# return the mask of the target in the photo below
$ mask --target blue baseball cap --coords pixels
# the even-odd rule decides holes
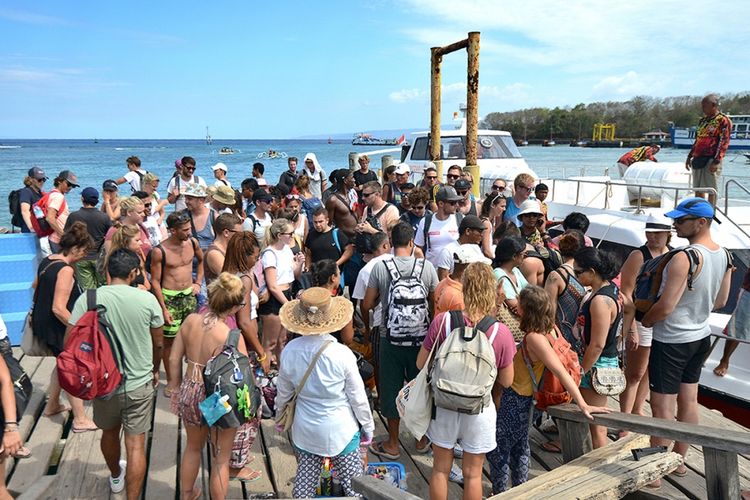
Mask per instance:
[[[91,187],[87,187],[82,190],[81,195],[82,199],[88,204],[95,205],[99,202],[99,192],[95,188]]]
[[[697,197],[691,197],[693,198],[688,198],[679,203],[675,209],[666,213],[665,216],[674,219],[676,219],[687,216],[700,217],[709,219],[713,219],[715,214],[714,207],[705,199]]]

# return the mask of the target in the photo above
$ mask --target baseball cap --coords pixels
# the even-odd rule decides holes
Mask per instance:
[[[408,164],[404,163],[401,163],[397,165],[395,170],[394,171],[395,174],[399,175],[406,174],[410,173],[410,168]]]
[[[474,215],[468,214],[463,217],[459,226],[459,233],[462,234],[464,233],[466,229],[485,229],[484,225],[480,218]]]
[[[28,176],[33,178],[37,180],[46,180],[48,179],[44,171],[40,167],[36,166],[35,166],[28,170]]]
[[[99,202],[99,192],[93,187],[87,187],[82,190],[81,195],[84,202],[88,204],[95,205]]]
[[[481,263],[490,264],[491,260],[485,257],[477,245],[462,245],[454,251],[453,258],[455,263],[462,264]],[[471,246],[478,247],[475,249],[471,248]]]
[[[686,216],[691,216],[712,219],[715,214],[713,206],[705,199],[697,197],[692,197],[686,199],[679,203],[675,209],[665,213],[665,216],[673,219],[677,219]]]
[[[58,178],[66,181],[72,188],[77,188],[81,186],[77,182],[77,177],[73,172],[68,170],[64,170],[58,174]]]
[[[105,191],[118,191],[118,186],[114,180],[110,179],[103,181],[102,190]]]
[[[463,197],[458,195],[454,187],[450,186],[441,186],[438,190],[435,196],[435,201],[459,201],[463,200]]]
[[[254,192],[252,200],[254,204],[260,201],[268,202],[272,201],[273,197],[266,191],[262,189],[259,189]]]
[[[455,182],[454,186],[457,191],[471,190],[471,184],[468,180],[464,179],[459,179]]]
[[[220,162],[214,165],[213,164],[212,170],[214,171],[218,170],[222,170],[226,173],[228,172],[228,168],[224,163]]]

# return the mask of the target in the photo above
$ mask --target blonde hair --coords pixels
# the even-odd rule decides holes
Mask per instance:
[[[123,248],[128,248],[131,240],[140,235],[140,229],[134,225],[125,224],[117,228],[110,241],[110,248],[105,257],[103,269],[108,269],[108,261],[110,256],[117,250]]]
[[[468,181],[473,185],[474,181],[474,178],[472,174],[468,169],[470,168],[465,166],[462,172],[462,178]]]
[[[462,283],[465,307],[464,312],[472,321],[478,321],[486,315],[494,315],[496,306],[496,290],[497,282],[491,267],[483,263],[473,263],[468,265],[464,271],[462,278]]]
[[[266,246],[270,246],[276,243],[279,239],[279,235],[284,232],[291,232],[294,228],[292,223],[287,219],[281,218],[277,218],[266,230],[265,237],[264,237]]]
[[[141,181],[143,185],[152,185],[160,180],[158,176],[156,174],[152,173],[148,173],[143,176],[142,181]]]
[[[552,302],[544,289],[535,285],[528,285],[519,293],[519,302],[522,312],[520,321],[520,325],[521,330],[527,333],[532,332],[545,334],[551,331],[555,323],[555,319],[552,307]]]
[[[217,278],[208,285],[208,302],[209,308],[214,314],[221,315],[227,313],[233,308],[242,304],[246,292],[241,280],[238,276],[227,272],[222,272]]]
[[[127,217],[128,213],[136,209],[139,205],[143,205],[143,201],[141,199],[134,196],[124,198],[120,202],[121,217]]]

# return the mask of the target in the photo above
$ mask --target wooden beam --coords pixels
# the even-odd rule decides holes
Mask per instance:
[[[364,475],[353,478],[352,483],[353,488],[356,492],[361,494],[369,500],[418,500],[421,498],[386,483],[382,480],[370,476]]]
[[[717,428],[680,422],[615,412],[608,414],[594,414],[594,421],[589,421],[581,412],[577,405],[569,404],[550,407],[547,412],[558,419],[581,423],[594,424],[650,435],[736,453],[750,453],[750,433]]]
[[[740,485],[737,454],[704,446],[703,451],[705,463],[705,473],[707,489],[707,496],[708,500],[719,500],[740,498]]]
[[[442,56],[443,55],[467,48],[469,44],[469,39],[467,38],[451,44],[441,47],[435,48],[438,54]]]
[[[592,447],[591,439],[588,424],[563,420],[562,419],[557,421],[562,448],[563,461],[566,463],[578,458],[591,451]]]

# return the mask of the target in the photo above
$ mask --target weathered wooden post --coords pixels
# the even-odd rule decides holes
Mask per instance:
[[[441,69],[442,55],[440,47],[433,47],[431,50],[431,109],[430,148],[430,159],[436,164],[438,178],[442,181],[443,171],[443,163],[441,157],[440,124],[441,110]]]

